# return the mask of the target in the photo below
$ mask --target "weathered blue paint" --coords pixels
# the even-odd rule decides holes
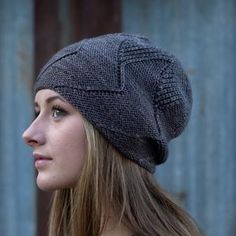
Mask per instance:
[[[179,198],[183,205],[197,221],[205,236],[229,236],[236,235],[236,187],[235,183],[236,175],[236,124],[235,120],[236,116],[236,82],[235,78],[236,70],[235,62],[236,58],[236,13],[236,2],[232,0],[225,1],[221,0],[210,1],[198,0],[193,1],[181,0],[169,0],[165,1],[155,0],[123,0],[123,28],[125,32],[140,33],[148,36],[155,44],[172,52],[179,58],[187,71],[192,82],[194,102],[192,116],[188,127],[182,136],[171,143],[169,159],[166,164],[157,168],[157,178],[167,189]]]
[[[0,86],[0,109],[1,113],[0,120],[0,235],[9,236],[31,236],[35,235],[35,200],[34,173],[32,160],[30,152],[23,143],[21,136],[22,133],[29,123],[32,115],[32,99],[29,91],[33,80],[33,11],[33,0],[0,0]]]

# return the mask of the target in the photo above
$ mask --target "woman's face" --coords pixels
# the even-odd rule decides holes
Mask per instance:
[[[35,98],[35,106],[36,118],[23,134],[23,138],[27,144],[33,148],[33,154],[35,161],[35,166],[38,171],[37,182],[38,187],[43,190],[53,190],[63,188],[68,188],[74,186],[80,174],[84,161],[86,149],[86,136],[83,124],[83,119],[80,113],[67,102],[57,93],[48,89],[37,91]]]

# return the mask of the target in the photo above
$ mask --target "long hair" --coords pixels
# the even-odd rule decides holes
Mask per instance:
[[[84,122],[87,138],[87,152],[86,159],[76,186],[70,189],[66,189],[56,190],[54,195],[49,222],[49,236],[100,236],[105,228],[110,216],[115,216],[117,224],[121,224],[128,228],[134,235],[141,236],[163,236],[167,235],[196,236],[200,234],[195,224],[189,215],[169,198],[165,192],[159,187],[153,175],[130,160],[124,157],[111,146],[99,133],[92,125],[85,120]]]

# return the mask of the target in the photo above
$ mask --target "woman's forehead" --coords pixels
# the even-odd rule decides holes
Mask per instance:
[[[48,103],[56,99],[58,99],[65,103],[68,103],[61,95],[54,91],[49,89],[44,89],[40,90],[36,93],[34,101],[35,104],[44,103]]]
[[[50,96],[58,95],[60,96],[58,93],[50,89],[44,89],[40,90],[36,93],[35,98],[36,99],[38,99],[42,97],[42,98],[46,98]]]

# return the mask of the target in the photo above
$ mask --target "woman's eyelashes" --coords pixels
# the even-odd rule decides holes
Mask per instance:
[[[68,114],[67,113],[65,110],[65,109],[58,105],[54,105],[53,107],[52,105],[52,117],[56,119],[63,117]]]
[[[49,113],[52,118],[54,119],[58,119],[63,117],[68,114],[68,113],[64,108],[59,105],[53,105],[50,110],[50,113]],[[40,112],[41,111],[35,110],[34,115],[34,119],[35,119],[39,116]]]
[[[35,120],[38,116],[40,112],[35,110],[34,114],[34,118]]]

